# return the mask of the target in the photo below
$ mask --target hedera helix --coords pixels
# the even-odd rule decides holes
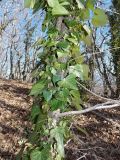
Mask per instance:
[[[88,20],[95,27],[102,26],[106,24],[107,18],[103,10],[96,8],[95,5],[96,1],[94,0],[53,0],[25,0],[25,7],[30,7],[35,12],[41,9],[44,13],[45,17],[42,26],[43,31],[47,30],[46,31],[46,38],[41,38],[34,44],[42,48],[37,56],[40,60],[40,67],[34,71],[39,79],[33,86],[30,95],[34,96],[34,102],[31,113],[31,119],[33,123],[33,130],[29,138],[30,143],[26,150],[22,156],[22,160],[61,160],[65,158],[64,145],[66,141],[70,136],[69,130],[69,126],[70,118],[65,117],[61,119],[56,116],[58,112],[59,113],[67,111],[72,111],[72,108],[75,108],[76,110],[80,110],[82,101],[78,85],[77,84],[78,80],[83,82],[88,80],[88,74],[89,70],[87,65],[84,62],[84,57],[80,52],[83,42],[85,45],[92,46],[91,30],[88,26]]]

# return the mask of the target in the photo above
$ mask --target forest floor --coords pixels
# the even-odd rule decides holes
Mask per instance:
[[[120,107],[116,109],[106,110],[99,112],[90,113],[73,118],[73,122],[71,126],[72,134],[71,139],[66,146],[66,160],[120,160]],[[14,160],[16,155],[19,151],[21,147],[21,143],[27,139],[27,129],[30,124],[28,120],[29,115],[32,102],[32,98],[28,96],[30,88],[31,88],[31,84],[25,83],[21,83],[17,81],[4,80],[0,79],[0,160]]]

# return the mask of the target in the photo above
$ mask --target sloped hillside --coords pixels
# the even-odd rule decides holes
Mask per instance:
[[[25,130],[28,125],[28,121],[27,120],[29,111],[32,103],[32,99],[28,96],[29,90],[31,87],[31,85],[26,83],[21,83],[17,81],[4,80],[0,79],[0,160],[13,160],[16,154],[19,150],[21,141],[25,140],[26,136],[25,134]]]
[[[72,118],[73,122],[72,121],[71,128],[72,134],[71,138],[66,145],[66,160],[120,160],[120,108],[109,110],[105,110],[100,112],[89,113],[81,116]],[[27,129],[30,125],[30,122],[28,122],[28,117],[32,103],[32,98],[28,96],[31,86],[31,84],[26,83],[22,83],[18,81],[8,80],[4,80],[0,79],[0,160],[14,160],[16,155],[19,151],[21,147],[21,143],[26,140],[27,136]]]

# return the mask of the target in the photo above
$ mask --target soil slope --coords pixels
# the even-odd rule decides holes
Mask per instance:
[[[120,107],[118,108],[107,111],[105,110],[100,112],[94,113],[85,114],[78,117],[73,117],[73,122],[71,126],[72,135],[69,141],[66,146],[66,160],[120,160]],[[16,155],[19,151],[21,147],[21,142],[26,140],[27,132],[27,127],[31,124],[28,121],[28,117],[32,103],[32,98],[29,97],[28,94],[32,84],[25,83],[21,83],[17,81],[4,80],[0,79],[0,160],[14,160]]]
[[[17,81],[4,80],[0,79],[0,160],[11,160],[15,159],[15,155],[18,153],[20,146],[20,142],[24,140],[25,140],[26,136],[25,134],[25,130],[28,125],[28,121],[27,121],[30,108],[30,107],[32,103],[32,99],[28,96],[29,90],[31,88],[31,84],[23,83],[21,83]]]

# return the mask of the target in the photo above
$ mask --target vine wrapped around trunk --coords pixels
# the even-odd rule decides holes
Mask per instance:
[[[38,57],[40,60],[40,65],[38,75],[39,79],[36,84],[33,85],[30,95],[34,96],[35,98],[34,104],[32,108],[31,115],[31,119],[33,123],[33,131],[30,136],[30,144],[29,146],[22,156],[22,160],[60,160],[64,159],[65,155],[64,150],[64,142],[68,139],[70,135],[69,130],[69,123],[70,119],[64,118],[59,119],[55,117],[55,113],[63,113],[68,111],[72,111],[72,107],[77,110],[81,110],[81,104],[82,102],[81,97],[82,93],[80,93],[79,88],[77,84],[79,78],[81,82],[89,80],[88,75],[89,70],[87,65],[84,62],[84,58],[80,52],[81,42],[83,42],[90,46],[92,44],[91,35],[91,31],[88,26],[88,20],[90,20],[95,27],[102,26],[107,22],[107,18],[103,10],[96,8],[95,7],[96,0],[87,0],[83,3],[79,0],[46,0],[42,1],[38,0],[25,0],[25,7],[33,8],[34,12],[41,9],[44,11],[45,17],[44,21],[42,25],[42,29],[47,32],[45,37],[48,37],[37,41],[35,45],[39,45],[41,49]]]

